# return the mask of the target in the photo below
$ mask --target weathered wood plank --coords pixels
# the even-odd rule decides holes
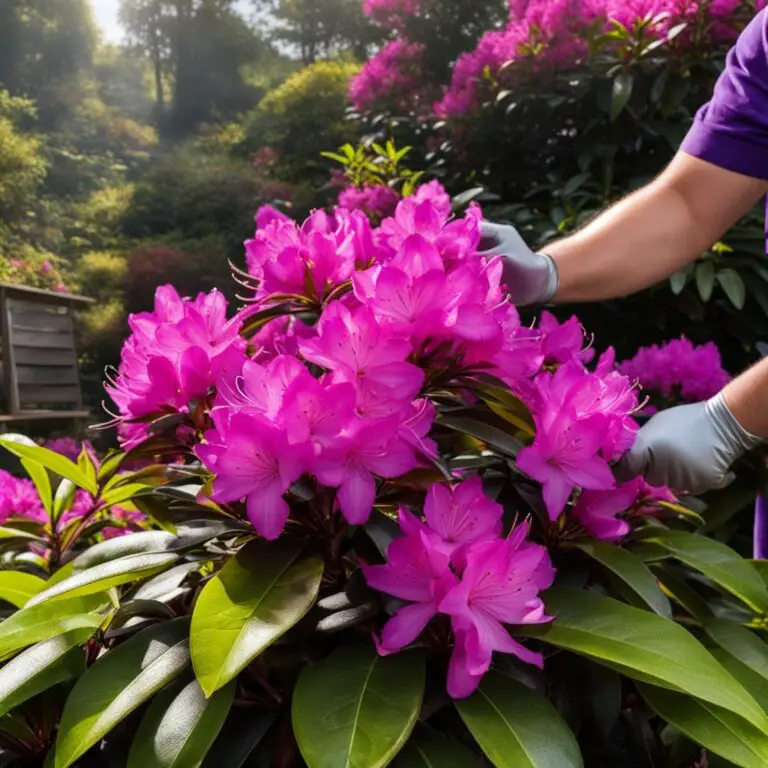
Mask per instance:
[[[74,350],[74,338],[72,334],[59,333],[44,331],[18,331],[11,329],[11,344],[14,348],[25,347],[40,349],[67,349]]]
[[[79,401],[79,387],[75,386],[61,386],[57,385],[53,386],[35,386],[30,385],[19,388],[19,398],[22,409],[31,405],[37,405],[39,406],[57,404],[66,404],[77,405]]]
[[[91,413],[86,410],[32,410],[22,412],[17,415],[0,414],[0,424],[56,419],[69,420],[86,419],[90,417]]]
[[[67,367],[59,367],[25,366],[17,365],[17,377],[19,385],[37,385],[48,386],[69,384],[78,385],[79,381],[78,370],[74,365]]]
[[[13,330],[30,330],[34,331],[39,330],[71,334],[75,331],[71,315],[48,312],[15,312],[11,311],[11,325]]]
[[[71,367],[76,365],[76,356],[73,349],[45,349],[26,347],[16,347],[14,351],[14,355],[17,366],[54,367]]]

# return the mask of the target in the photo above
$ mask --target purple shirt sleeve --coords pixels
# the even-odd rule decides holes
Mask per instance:
[[[726,67],[716,84],[712,100],[699,111],[692,127],[681,147],[682,151],[718,166],[747,176],[768,179],[768,9],[763,9],[750,23],[727,56]]]

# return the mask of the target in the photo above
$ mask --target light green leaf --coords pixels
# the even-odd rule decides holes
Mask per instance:
[[[146,553],[129,556],[106,562],[84,570],[76,570],[74,574],[36,595],[29,601],[29,605],[38,605],[52,600],[100,593],[117,586],[152,576],[168,568],[180,559],[176,553]]]
[[[710,261],[706,261],[698,264],[695,270],[695,279],[699,295],[703,302],[708,302],[712,294],[715,282],[715,269],[714,264]]]
[[[768,683],[768,645],[756,634],[734,622],[722,619],[711,619],[704,624],[704,628],[708,636],[723,649],[751,670],[756,675],[761,677]]]
[[[139,633],[103,656],[79,678],[66,702],[60,724],[55,755],[55,768],[66,768],[71,765],[128,715],[182,673],[189,666],[188,619],[181,618],[153,626]]]
[[[746,288],[742,277],[734,270],[729,268],[718,271],[716,277],[724,292],[730,301],[736,309],[743,309],[746,298]]]
[[[165,531],[145,531],[103,541],[92,546],[75,558],[73,572],[78,572],[120,558],[138,554],[168,552],[174,544],[178,543],[178,538],[174,535]]]
[[[471,752],[459,742],[432,729],[424,726],[417,726],[414,733],[392,764],[392,768],[477,768],[480,764],[480,758]]]
[[[207,699],[198,682],[193,680],[181,686],[174,686],[155,697],[140,724],[129,752],[127,768],[199,768],[223,725],[233,701],[236,685],[234,680]]]
[[[78,677],[85,670],[85,657],[79,646],[87,640],[93,632],[92,628],[72,630],[36,644],[22,652],[0,668],[0,717],[29,699],[61,682]]]
[[[56,530],[58,522],[63,514],[68,511],[71,506],[77,491],[77,486],[70,480],[63,478],[60,482],[57,488],[53,503],[53,511],[51,517],[51,528]]]
[[[19,608],[23,607],[30,598],[45,588],[46,584],[45,580],[34,575],[18,571],[0,571],[0,599],[10,603]]]
[[[677,559],[706,576],[718,585],[740,599],[758,613],[768,613],[768,588],[750,562],[722,543],[709,538],[681,531],[666,531],[646,540],[647,542],[658,544],[665,548]]]
[[[668,600],[661,590],[655,577],[643,562],[629,551],[608,543],[597,541],[579,545],[580,549],[614,574],[623,587],[622,594],[633,604],[639,607],[647,607],[664,618],[672,618],[671,608]]]
[[[486,755],[496,768],[582,768],[583,761],[576,739],[556,709],[545,699],[521,684],[492,671],[485,676],[479,688],[472,696],[456,703],[460,715]]]
[[[21,463],[34,485],[49,519],[51,519],[53,508],[53,503],[52,488],[49,473],[40,463],[27,459],[23,459]]]
[[[734,712],[768,733],[768,718],[756,702],[688,631],[674,622],[593,592],[566,588],[554,588],[545,593],[545,603],[548,613],[556,617],[549,626],[528,625],[515,628],[515,634],[540,637],[547,643],[570,650],[618,670],[635,679],[686,693]]]
[[[733,713],[710,703],[662,688],[638,682],[638,688],[645,700],[657,714],[691,739],[725,758],[741,768],[755,768],[768,764],[768,735]]]
[[[198,597],[192,617],[191,642],[192,660],[196,675],[206,695],[210,695],[231,680],[255,658],[293,626],[309,611],[317,596],[323,572],[323,561],[317,556],[301,558],[303,546],[294,542],[255,540],[247,545],[208,582]]]
[[[31,460],[40,464],[51,471],[70,480],[79,487],[85,489],[93,495],[97,494],[97,486],[95,481],[80,469],[76,464],[60,454],[40,446],[31,446],[26,443],[27,439],[20,441],[17,435],[4,434],[0,438],[0,444],[22,460]]]
[[[90,611],[94,602],[88,602],[88,598],[75,598],[23,608],[0,623],[0,658],[5,657],[25,647],[63,633],[79,629],[90,628],[94,630],[101,624],[103,617]]]
[[[379,657],[373,647],[339,648],[330,656],[318,664],[304,668],[296,685],[292,705],[292,718],[295,736],[302,755],[309,768],[348,768],[355,766],[378,768],[388,765],[408,739],[417,719],[421,706],[425,682],[424,658],[419,652],[410,651],[386,657]]]

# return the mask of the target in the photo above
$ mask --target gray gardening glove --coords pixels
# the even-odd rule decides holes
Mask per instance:
[[[558,274],[556,265],[550,256],[532,251],[513,226],[482,222],[480,250],[484,257],[500,256],[504,264],[503,279],[512,303],[521,306],[546,303],[552,299],[558,288]]]
[[[744,430],[730,411],[721,392],[709,401],[672,408],[654,415],[639,432],[635,444],[622,461],[617,472],[621,479],[642,475],[653,486],[668,486],[676,491],[696,494],[724,486],[729,468],[740,456],[760,444],[762,440]]]

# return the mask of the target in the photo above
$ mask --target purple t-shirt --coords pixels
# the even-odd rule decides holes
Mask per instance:
[[[681,147],[683,151],[713,164],[744,175],[768,180],[768,8],[758,13],[741,35],[727,57],[725,70],[718,80],[711,101],[698,112],[694,123]],[[768,220],[765,228],[768,236]]]

